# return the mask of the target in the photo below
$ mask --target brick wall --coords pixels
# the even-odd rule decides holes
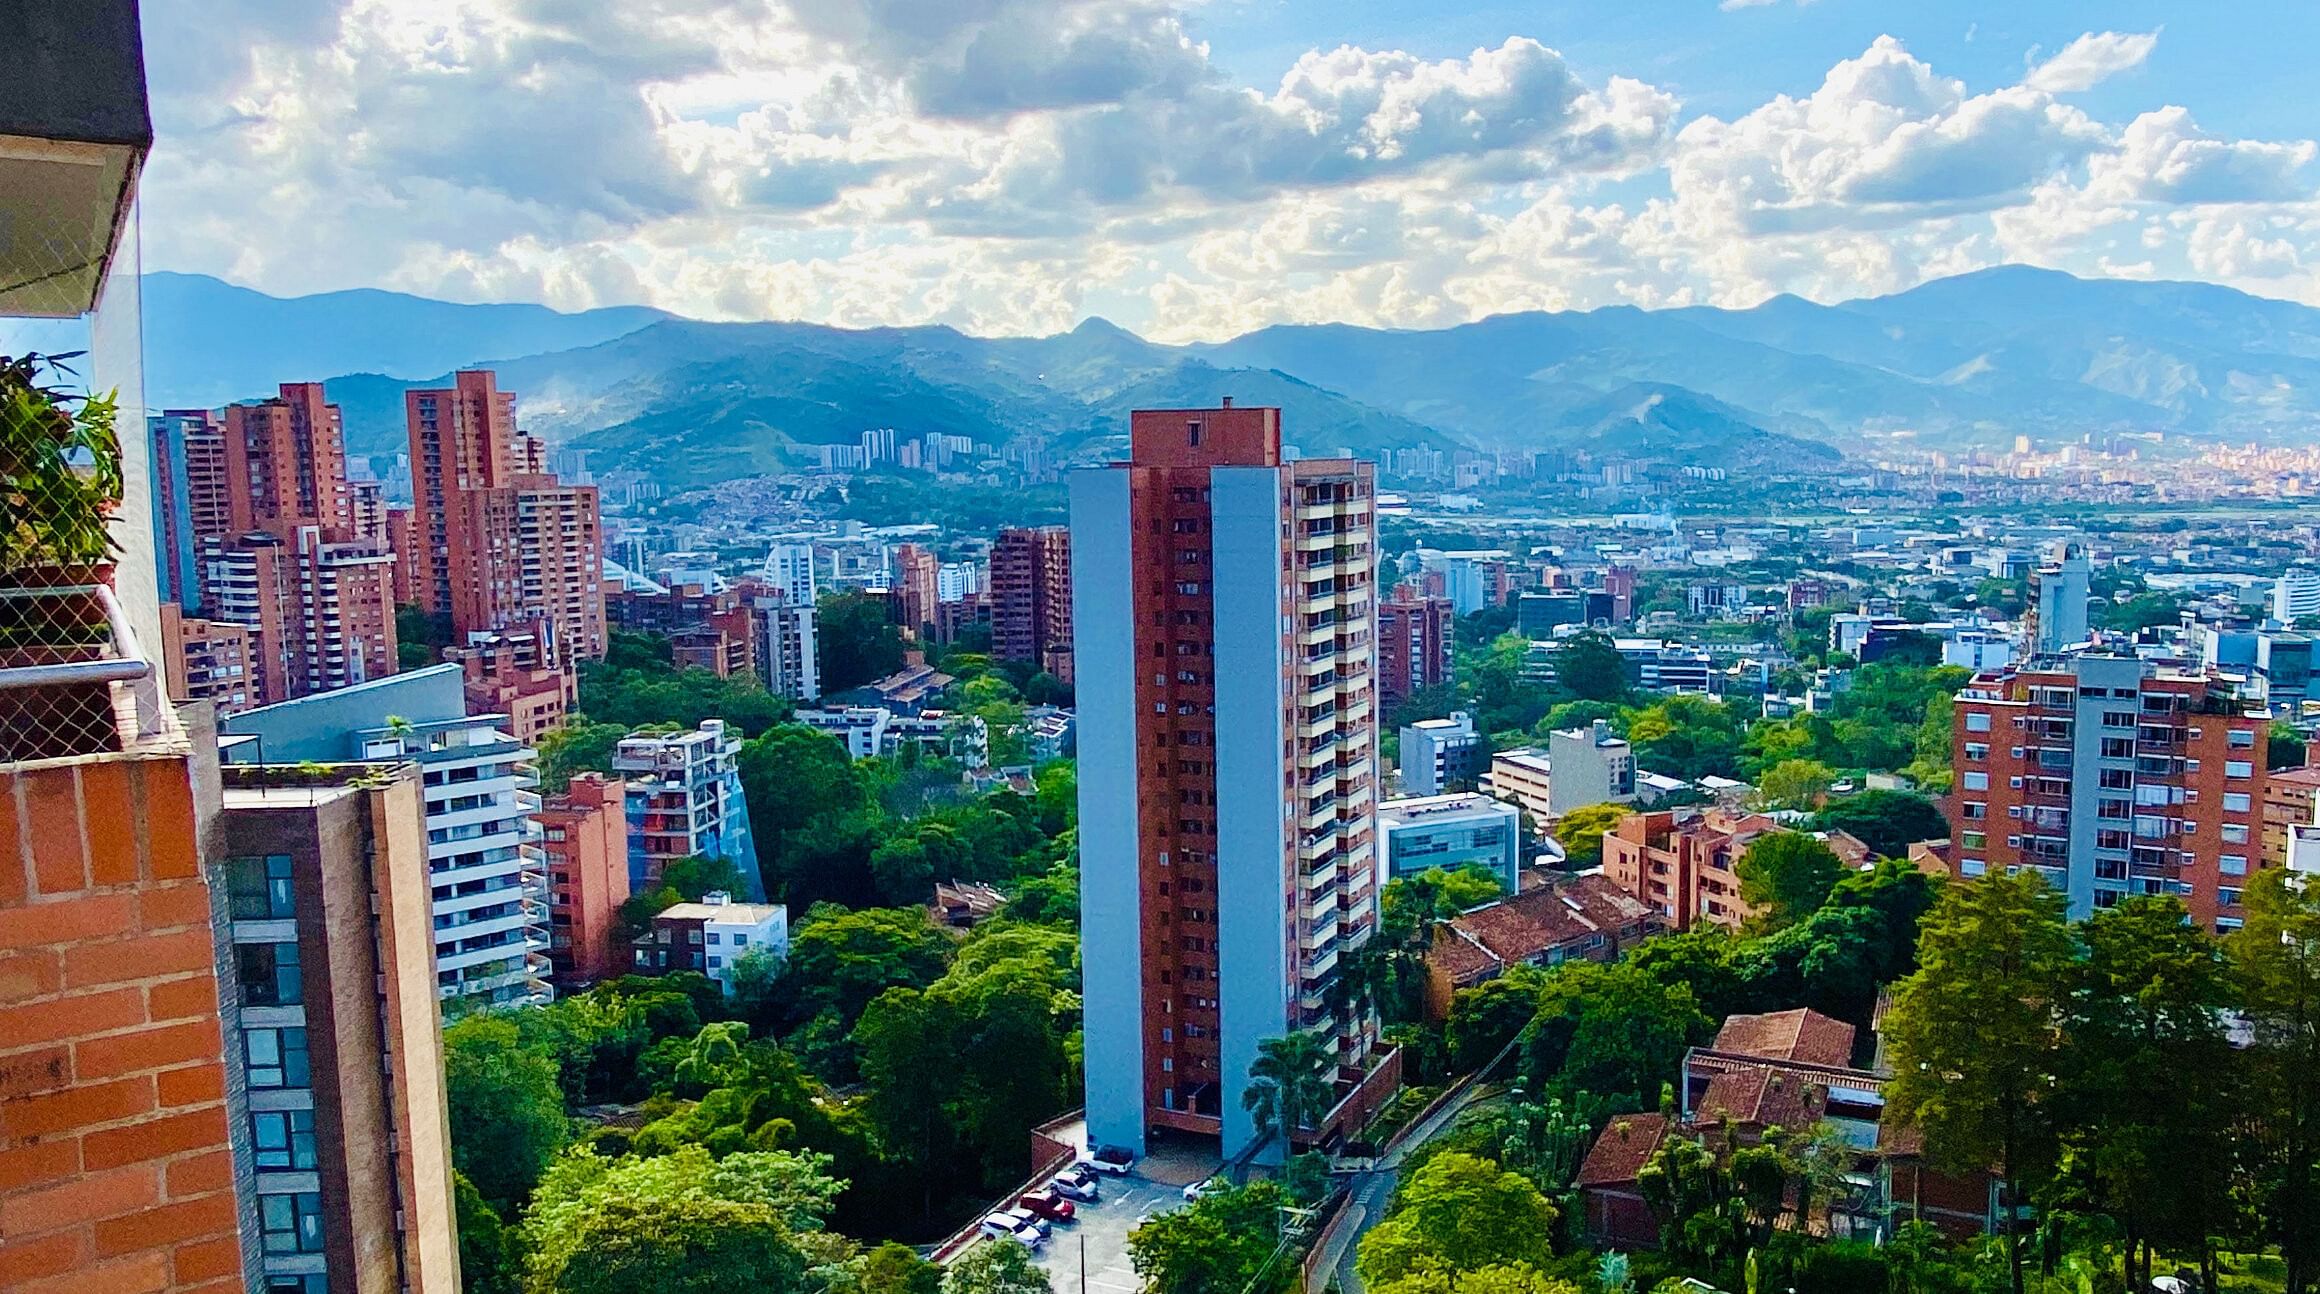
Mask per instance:
[[[188,759],[178,751],[22,765],[0,770],[0,1281],[14,1294],[237,1290],[242,1270],[228,1138],[209,895],[199,870],[197,815]]]

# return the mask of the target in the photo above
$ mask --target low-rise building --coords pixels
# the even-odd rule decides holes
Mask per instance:
[[[630,895],[625,782],[596,773],[576,775],[564,792],[543,797],[539,818],[549,888],[550,956],[555,984],[562,989],[580,988],[625,972],[628,960],[615,942],[620,907]]]
[[[1547,788],[1549,814],[1557,818],[1576,808],[1605,803],[1631,803],[1636,797],[1636,763],[1628,741],[1612,733],[1606,721],[1598,719],[1585,729],[1557,730],[1549,734],[1548,754],[1552,775]]]
[[[2320,768],[2306,767],[2272,770],[2264,783],[2261,817],[2264,861],[2267,866],[2287,866],[2290,842],[2296,828],[2320,823]]]
[[[1546,823],[1554,817],[1550,799],[1550,762],[1546,752],[1527,747],[1494,753],[1481,787],[1484,792],[1516,804],[1537,822]]]
[[[1584,875],[1485,904],[1437,925],[1426,959],[1429,1018],[1446,1019],[1455,993],[1498,977],[1514,965],[1546,967],[1572,960],[1610,961],[1664,925],[1655,913],[1599,875]]]
[[[1481,774],[1484,743],[1470,713],[1460,711],[1442,719],[1424,720],[1401,727],[1399,738],[1399,769],[1401,788],[1413,796],[1434,796],[1477,778]]]
[[[789,935],[785,905],[736,902],[723,892],[710,892],[698,902],[681,902],[655,915],[652,929],[633,944],[634,968],[640,974],[658,975],[691,970],[705,975],[731,992],[737,962],[760,951],[779,961],[788,955]]]
[[[1602,872],[1614,885],[1651,908],[1671,929],[1683,931],[1703,922],[1735,929],[1754,912],[1741,898],[1736,864],[1749,843],[1761,835],[1782,829],[1772,818],[1717,809],[1675,810],[1630,814],[1602,837]]]
[[[850,759],[897,755],[906,744],[916,744],[924,753],[957,760],[971,770],[988,765],[989,737],[987,723],[979,716],[955,714],[944,710],[926,710],[913,714],[897,714],[870,705],[797,710],[792,721],[836,737],[846,746]]]
[[[1519,811],[1509,803],[1476,793],[1388,800],[1377,809],[1377,828],[1380,838],[1379,885],[1437,867],[1452,870],[1468,864],[1480,864],[1498,877],[1502,892],[1511,895],[1520,889],[1521,828]]]

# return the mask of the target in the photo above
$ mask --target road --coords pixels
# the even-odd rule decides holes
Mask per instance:
[[[1353,1265],[1360,1239],[1382,1216],[1398,1182],[1401,1167],[1409,1153],[1439,1135],[1464,1111],[1503,1095],[1503,1085],[1477,1082],[1412,1126],[1391,1151],[1366,1172],[1352,1177],[1347,1184],[1350,1195],[1345,1223],[1335,1230],[1319,1271],[1334,1270],[1343,1294],[1362,1294],[1363,1285]]]

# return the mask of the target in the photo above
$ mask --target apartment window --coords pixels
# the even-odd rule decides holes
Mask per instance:
[[[1962,805],[1963,817],[1969,820],[1980,820],[1987,817],[1987,804],[1982,802],[1967,802]]]
[[[1986,834],[1978,831],[1967,831],[1961,833],[1961,846],[1966,849],[1982,849],[1986,847]]]
[[[235,920],[288,919],[295,915],[291,877],[292,859],[285,855],[230,858],[227,862],[230,914]]]
[[[2244,779],[2252,776],[2252,765],[2250,761],[2234,760],[2227,760],[2225,767],[2226,778],[2239,779]]]
[[[2222,825],[2221,832],[2222,839],[2225,843],[2236,844],[2246,844],[2249,838],[2249,828],[2243,824],[2233,824],[2227,823]]]
[[[2233,729],[2227,733],[2227,743],[2230,748],[2237,749],[2250,749],[2254,746],[2255,734],[2252,729]]]
[[[710,932],[707,936],[707,943],[713,946],[722,945],[722,935],[717,932]]]
[[[307,1087],[310,1083],[306,1030],[302,1028],[250,1028],[244,1030],[245,1068],[248,1085],[254,1088]]]
[[[2223,854],[2219,859],[2219,869],[2224,876],[2243,876],[2247,874],[2248,867],[2246,855]]]
[[[735,933],[732,937],[732,944],[736,947],[745,947],[749,942],[749,935],[745,933]]]
[[[1989,776],[1987,772],[1979,771],[1966,771],[1961,774],[1961,785],[1963,789],[1975,791],[1987,790],[1989,785]]]
[[[1987,759],[1989,752],[1989,745],[1981,743],[1967,743],[1964,747],[1965,758],[1969,761],[1981,761]]]
[[[2134,749],[2134,741],[2128,738],[2103,738],[2100,743],[2100,755],[2104,758],[2132,758]]]
[[[1969,732],[1985,733],[1991,731],[1991,717],[1987,712],[1969,711],[1965,717],[1965,729]]]
[[[2103,769],[2098,772],[2098,786],[2107,789],[2133,789],[2133,774],[2130,770],[2112,769]]]
[[[2242,902],[2242,890],[2235,888],[2220,888],[2217,892],[2217,899],[2219,906],[2230,907],[2240,906]]]
[[[287,1006],[300,1004],[302,1000],[302,979],[298,947],[295,942],[241,943],[235,946],[242,1006]]]
[[[259,1200],[264,1251],[271,1254],[306,1253],[320,1252],[323,1247],[321,1206],[318,1192],[299,1192],[290,1194],[262,1195]]]
[[[2226,812],[2248,812],[2251,806],[2251,797],[2248,793],[2226,792],[2223,797],[2223,806]]]
[[[272,1273],[267,1275],[265,1289],[268,1294],[328,1294],[328,1279],[326,1273]]]
[[[251,1116],[256,1166],[261,1169],[310,1170],[317,1168],[312,1110],[256,1111]]]

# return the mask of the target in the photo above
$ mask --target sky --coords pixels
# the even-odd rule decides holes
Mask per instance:
[[[159,139],[142,187],[146,267],[203,272],[280,295],[374,286],[460,301],[534,301],[565,309],[640,303],[708,319],[792,319],[848,326],[945,323],[979,334],[1051,334],[1097,314],[1160,341],[1217,339],[1280,321],[1434,328],[1513,310],[1756,304],[1779,292],[1839,301],[2001,263],[2028,263],[2093,276],[2199,279],[2320,306],[2319,7],[2303,0],[1909,3],[1881,0],[1597,0],[1525,4],[1390,0],[145,0],[147,55]]]

